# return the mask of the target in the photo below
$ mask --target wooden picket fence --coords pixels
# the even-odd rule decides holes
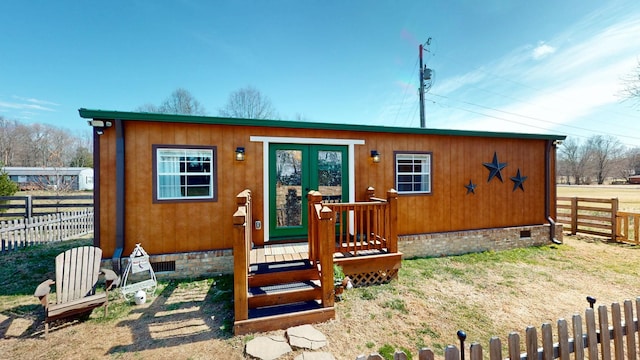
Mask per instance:
[[[94,212],[92,208],[88,208],[83,210],[59,213],[4,221],[0,221],[0,231],[1,251],[3,252],[17,249],[17,248],[36,244],[66,240],[75,238],[94,232]]]
[[[597,319],[595,309],[589,308],[585,309],[584,324],[582,317],[578,314],[573,315],[570,329],[568,322],[564,319],[558,319],[557,324],[557,333],[554,338],[552,326],[549,322],[542,324],[540,336],[535,326],[526,327],[524,343],[522,343],[519,333],[513,332],[508,335],[506,346],[507,356],[503,358],[503,344],[499,337],[490,338],[488,354],[484,353],[482,346],[476,342],[470,344],[468,359],[473,360],[551,360],[555,359],[568,360],[582,360],[587,358],[591,360],[636,360],[638,356],[638,344],[640,337],[638,318],[634,318],[634,304],[636,309],[636,314],[640,313],[640,296],[634,301],[625,299],[622,308],[618,302],[611,304],[611,323],[607,307],[603,305],[597,306]],[[465,346],[462,340],[460,350],[456,346],[450,345],[445,348],[444,355],[444,360],[465,360]],[[418,353],[417,360],[434,360],[434,352],[428,348],[423,348]],[[383,360],[382,356],[378,354],[359,355],[355,360]],[[403,351],[395,351],[394,360],[402,360],[410,358]]]

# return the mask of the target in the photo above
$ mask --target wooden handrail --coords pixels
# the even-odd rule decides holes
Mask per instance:
[[[347,203],[322,203],[322,195],[317,191],[312,191],[307,195],[309,207],[309,260],[318,262],[321,258],[318,253],[320,242],[318,236],[318,220],[321,209],[325,206],[332,210],[335,226],[335,252],[352,252],[355,256],[359,252],[364,251],[385,249],[389,252],[394,253],[398,251],[397,234],[397,191],[390,189],[387,193],[387,199],[382,199],[375,197],[374,189],[370,187],[367,191],[368,201]]]
[[[248,280],[250,261],[250,253],[252,245],[252,216],[251,191],[247,189],[236,195],[237,209],[233,216],[234,232],[234,241],[233,245],[234,261],[234,303],[235,321],[248,319]]]

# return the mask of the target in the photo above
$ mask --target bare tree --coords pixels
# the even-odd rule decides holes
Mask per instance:
[[[579,141],[569,136],[563,143],[560,149],[561,160],[566,168],[566,172],[569,178],[573,177],[575,185],[579,185],[584,183],[586,176],[590,158],[590,154],[585,147],[580,144]]]
[[[628,149],[624,157],[624,165],[622,169],[621,175],[625,177],[628,181],[628,177],[632,175],[640,175],[640,147],[636,147]]]
[[[138,111],[158,113],[190,115],[205,115],[206,111],[199,101],[195,99],[191,93],[185,89],[181,88],[178,88],[167,98],[162,102],[160,106],[156,106],[148,103],[141,106],[136,109]]]
[[[598,184],[603,184],[605,179],[611,171],[616,160],[622,156],[624,150],[623,146],[618,139],[612,136],[594,135],[587,140],[586,146],[591,155],[593,162],[596,179]]]
[[[259,119],[271,119],[277,116],[276,112],[269,98],[253,87],[249,86],[238,90],[230,94],[228,101],[224,108],[219,110],[219,116],[236,118]]]
[[[624,86],[622,91],[622,95],[623,99],[627,100],[631,100],[635,101],[636,105],[640,106],[640,58],[636,67],[636,68],[622,79]]]
[[[8,120],[1,116],[0,117],[0,163],[11,166],[15,150],[15,130],[17,126],[17,122]]]

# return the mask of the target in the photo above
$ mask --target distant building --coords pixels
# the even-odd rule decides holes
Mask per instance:
[[[21,190],[40,190],[51,189],[76,191],[93,190],[94,185],[93,172],[93,168],[75,167],[4,167],[3,170],[8,173],[10,179],[18,184]]]
[[[631,184],[640,184],[640,175],[633,175],[628,177],[628,182]]]

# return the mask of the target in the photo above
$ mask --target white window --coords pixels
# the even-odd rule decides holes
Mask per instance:
[[[431,153],[396,153],[396,188],[399,194],[416,194],[431,193]]]
[[[182,148],[154,146],[154,150],[156,170],[155,193],[157,200],[189,200],[206,199],[215,200],[215,148]]]

